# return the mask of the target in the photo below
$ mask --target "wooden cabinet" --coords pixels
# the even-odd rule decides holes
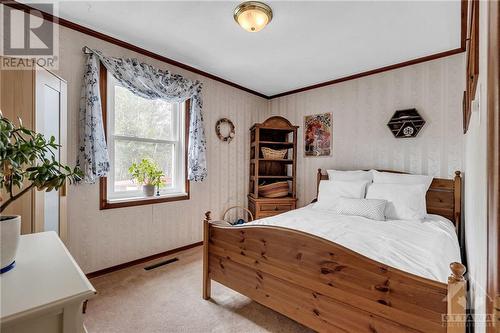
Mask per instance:
[[[84,301],[94,296],[96,291],[74,260],[65,246],[54,232],[43,232],[21,236],[14,269],[1,275],[1,296],[0,329],[2,333],[86,333],[83,323],[82,312],[82,305]]]
[[[61,147],[56,153],[56,159],[65,164],[67,160],[67,83],[56,75],[40,66],[33,65],[29,67],[17,69],[0,69],[0,108],[4,116],[11,120],[17,122],[17,118],[21,118],[25,127],[32,129],[43,134],[47,137],[54,136]],[[5,214],[11,214],[20,215],[22,219],[21,230],[22,234],[44,231],[55,231],[60,235],[61,239],[66,240],[66,187],[58,191],[48,192],[38,192],[34,190],[26,194],[15,202],[6,210]]]
[[[248,197],[249,203],[249,209],[252,213],[256,219],[273,216],[278,214],[292,210],[296,208],[296,203],[297,199],[291,198],[259,198],[257,199],[250,196]]]
[[[255,219],[276,215],[296,208],[296,173],[297,151],[297,132],[298,126],[293,126],[289,121],[282,117],[275,116],[268,119],[262,123],[254,124],[250,130],[251,134],[250,153],[250,173],[248,203],[249,209],[253,214]],[[277,198],[273,198],[263,197],[259,191],[259,186],[271,184],[277,182],[284,182],[288,182],[288,195]],[[285,152],[284,156],[277,158],[270,158],[265,156],[261,148],[268,148]]]

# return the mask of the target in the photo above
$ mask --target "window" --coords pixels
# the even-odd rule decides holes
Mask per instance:
[[[171,103],[164,100],[150,100],[139,97],[120,85],[110,73],[101,76],[101,92],[103,96],[106,91],[106,99],[101,100],[105,111],[107,144],[110,161],[110,171],[107,178],[101,180],[101,209],[122,207],[184,199],[189,199],[189,185],[186,179],[186,148],[187,144],[186,133],[188,101],[184,103]],[[164,173],[164,186],[159,189],[159,196],[145,197],[142,191],[142,184],[138,184],[133,181],[128,170],[132,163],[139,163],[143,158],[152,159],[160,166]]]

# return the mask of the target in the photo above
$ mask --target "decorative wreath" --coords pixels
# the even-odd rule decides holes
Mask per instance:
[[[217,137],[222,141],[229,143],[231,142],[235,135],[235,127],[231,120],[230,120],[226,118],[222,118],[217,121],[217,122],[215,126],[215,129]],[[225,136],[222,135],[220,131],[221,129],[221,125],[226,123],[229,127],[229,133]]]

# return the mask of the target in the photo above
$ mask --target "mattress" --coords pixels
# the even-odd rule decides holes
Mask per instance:
[[[450,274],[449,263],[454,262],[461,262],[459,242],[452,222],[442,216],[429,214],[424,220],[417,221],[397,220],[376,221],[357,216],[336,215],[330,211],[322,210],[312,204],[305,207],[275,216],[261,219],[244,225],[265,225],[278,226],[297,230],[318,236],[341,245],[376,261],[425,278],[447,283],[447,278]]]

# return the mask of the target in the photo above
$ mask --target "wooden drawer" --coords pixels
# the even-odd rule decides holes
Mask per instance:
[[[296,198],[277,198],[273,199],[269,198],[254,198],[249,195],[248,200],[248,208],[252,213],[255,219],[259,219],[276,215],[292,210],[296,208]]]
[[[282,212],[291,210],[293,208],[291,204],[277,204],[268,203],[264,204],[260,204],[259,207],[260,208],[259,210],[264,213],[271,212]]]
[[[262,212],[257,213],[256,218],[257,219],[265,218],[273,216],[278,215],[285,212],[286,211],[280,211],[264,212],[260,211]]]

